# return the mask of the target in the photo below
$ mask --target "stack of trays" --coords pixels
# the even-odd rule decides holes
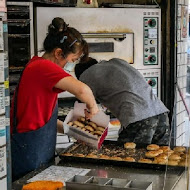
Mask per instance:
[[[152,182],[147,182],[133,181],[125,179],[111,178],[102,178],[91,176],[84,176],[76,175],[65,183],[68,190],[100,190],[98,189],[105,190],[147,190],[152,190]]]

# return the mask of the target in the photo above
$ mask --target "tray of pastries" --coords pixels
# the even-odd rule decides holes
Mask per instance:
[[[72,145],[68,148],[59,154],[61,159],[64,159],[64,161],[76,161],[96,163],[104,164],[119,165],[131,167],[146,168],[156,168],[165,170],[166,166],[178,168],[180,167],[183,168],[188,166],[189,155],[188,154],[188,149],[185,147],[177,147],[161,146],[154,144],[147,145],[144,147],[137,147],[135,143],[131,142],[127,142],[123,144],[116,141],[111,141],[105,140],[100,150],[94,149],[90,147],[83,143],[79,143],[77,142]]]

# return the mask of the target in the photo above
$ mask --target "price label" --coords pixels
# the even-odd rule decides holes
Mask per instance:
[[[5,92],[4,85],[0,85],[0,114],[6,113],[5,112]]]
[[[6,161],[6,146],[5,146],[1,148],[0,149],[0,178],[6,175],[7,173],[7,168],[6,164],[7,166]]]

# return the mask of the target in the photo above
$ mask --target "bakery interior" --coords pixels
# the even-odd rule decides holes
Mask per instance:
[[[0,190],[28,190],[26,185],[36,181],[47,182],[46,189],[59,189],[82,190],[97,189],[147,190],[190,190],[190,139],[190,59],[189,0],[69,0],[43,0],[15,1],[1,0],[0,5],[0,25],[1,29],[0,44],[0,54],[1,58],[0,67],[0,172]],[[119,120],[105,107],[100,104],[98,105],[108,122],[102,129],[98,122],[92,124],[89,130],[93,130],[93,124],[100,129],[95,135],[99,136],[105,133],[102,144],[94,140],[89,146],[74,134],[68,135],[57,132],[55,157],[53,161],[41,167],[14,181],[12,180],[10,118],[10,109],[11,101],[22,71],[29,60],[35,55],[42,56],[42,44],[47,32],[47,26],[54,17],[62,17],[72,26],[79,30],[88,43],[90,55],[98,60],[109,59],[115,57],[124,59],[140,72],[152,88],[153,93],[164,103],[169,110],[170,130],[169,146],[148,145],[140,147],[130,141],[123,144],[117,142],[118,132],[121,126]],[[74,109],[78,100],[71,94],[67,92],[59,93],[58,102],[58,119],[69,125],[68,115]],[[165,156],[159,161],[157,157],[166,151],[170,156],[170,160]],[[147,154],[152,150],[162,151],[155,156]],[[77,124],[78,120],[84,125],[82,116],[72,123]],[[57,182],[60,187],[55,187],[48,181]],[[75,77],[74,70],[69,73]],[[145,21],[149,23],[145,26]]]

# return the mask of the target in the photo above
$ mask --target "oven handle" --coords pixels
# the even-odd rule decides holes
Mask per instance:
[[[117,40],[117,38],[121,39],[125,39],[126,37],[126,33],[82,33],[82,36],[85,38],[116,38]]]

